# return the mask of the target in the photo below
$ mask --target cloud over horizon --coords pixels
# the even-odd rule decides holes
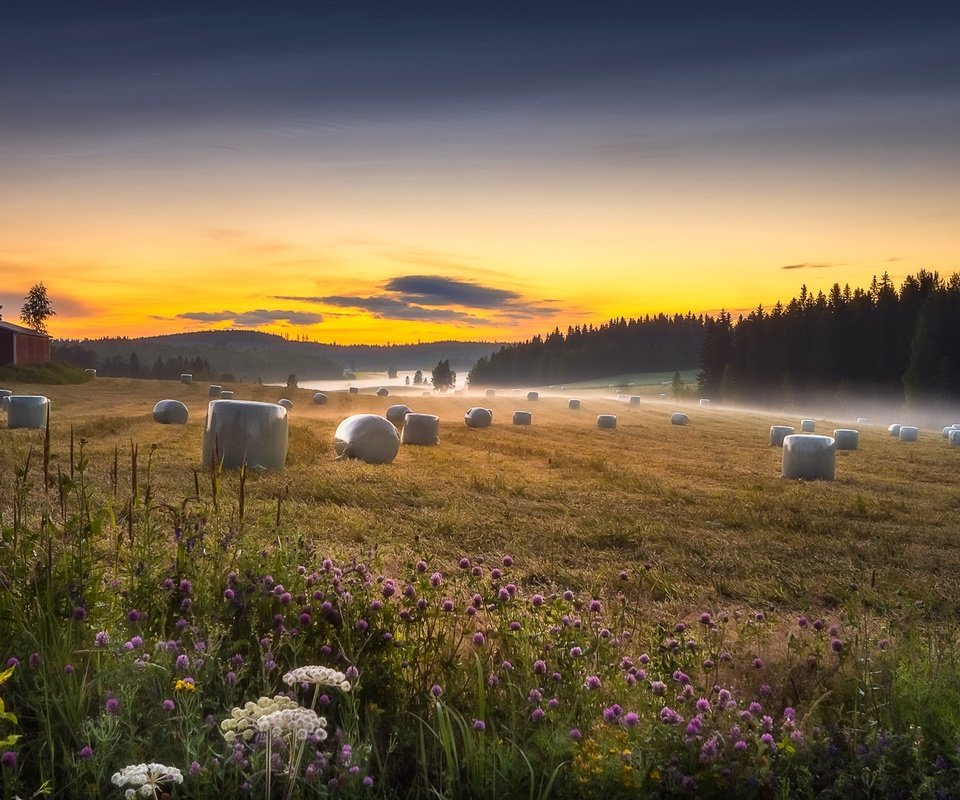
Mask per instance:
[[[828,263],[810,263],[805,262],[801,263],[793,264],[783,266],[779,269],[786,270],[809,269],[831,268],[839,265]]]
[[[190,311],[175,315],[174,319],[181,319],[207,323],[224,322],[231,322],[236,327],[250,328],[284,322],[295,325],[306,325],[317,324],[323,321],[323,315],[315,313],[287,310],[277,310],[257,309],[241,312],[226,310],[218,312]]]

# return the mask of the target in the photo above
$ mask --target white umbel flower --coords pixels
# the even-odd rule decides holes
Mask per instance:
[[[257,722],[257,728],[262,732],[279,735],[288,735],[293,739],[302,741],[312,734],[321,742],[328,737],[325,728],[327,723],[325,718],[319,716],[310,709],[298,707],[275,711],[259,718]]]
[[[183,776],[179,769],[158,763],[144,763],[128,766],[113,774],[111,781],[117,787],[128,787],[124,793],[128,800],[138,794],[144,797],[156,797],[164,784],[177,783],[183,783]]]
[[[249,701],[241,708],[236,706],[232,711],[231,715],[222,721],[220,726],[225,738],[228,743],[232,744],[239,739],[245,742],[251,741],[256,734],[258,721],[263,717],[280,710],[300,708],[299,704],[285,695],[277,695],[273,698],[261,697],[257,702]]]
[[[351,686],[344,673],[319,665],[311,665],[294,669],[284,675],[283,679],[286,684],[291,686],[302,683],[318,685],[325,685],[338,688],[345,692],[351,691]]]

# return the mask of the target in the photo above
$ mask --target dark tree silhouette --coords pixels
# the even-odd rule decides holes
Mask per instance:
[[[41,281],[30,288],[21,309],[20,319],[26,326],[43,333],[47,333],[46,320],[56,314],[48,297],[46,288]]]

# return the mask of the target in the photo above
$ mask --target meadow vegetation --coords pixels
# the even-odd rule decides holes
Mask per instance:
[[[860,451],[839,453],[836,482],[789,482],[780,478],[780,451],[766,447],[769,424],[797,420],[651,399],[635,409],[606,395],[584,393],[580,412],[545,394],[535,404],[505,392],[492,399],[330,393],[327,406],[312,406],[308,390],[237,385],[238,399],[293,399],[288,467],[280,473],[200,471],[199,462],[207,386],[101,378],[79,387],[9,385],[20,393],[46,393],[52,400],[50,432],[0,429],[0,745],[4,796],[121,797],[129,777],[146,797],[612,797],[949,797],[960,792],[960,668],[956,626],[960,576],[958,455],[937,433],[924,431],[916,445],[897,442],[882,425],[861,427]],[[402,447],[396,462],[382,467],[333,459],[333,430],[348,413],[381,412],[399,400],[442,419],[440,447]],[[156,426],[149,412],[163,396],[185,401],[193,415],[186,426]],[[467,429],[462,412],[478,402],[494,410],[493,428]],[[533,410],[531,427],[509,425],[513,409]],[[597,413],[618,414],[617,430],[596,430]],[[690,426],[670,426],[670,411],[687,411]],[[122,772],[136,764],[169,766],[167,771]],[[818,431],[846,426],[819,419]]]

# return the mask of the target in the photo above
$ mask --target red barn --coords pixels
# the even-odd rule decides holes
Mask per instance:
[[[31,329],[0,320],[0,365],[21,365],[50,362],[51,339],[48,335]]]

